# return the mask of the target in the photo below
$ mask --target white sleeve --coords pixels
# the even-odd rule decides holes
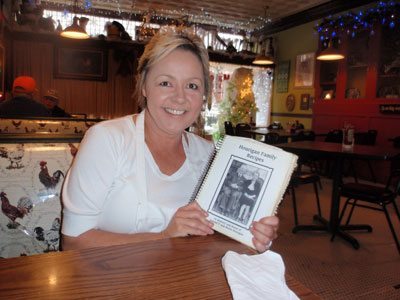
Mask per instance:
[[[104,203],[118,169],[118,157],[117,144],[114,138],[106,128],[102,126],[93,126],[87,132],[79,147],[77,154],[65,180],[62,193],[63,211],[62,233],[69,236],[77,236],[89,230],[97,227]]]

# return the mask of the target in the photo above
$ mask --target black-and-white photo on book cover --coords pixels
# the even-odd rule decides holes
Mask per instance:
[[[208,212],[208,219],[214,224],[213,229],[245,244],[254,248],[252,240],[253,236],[250,229],[254,221],[257,221],[264,217],[275,214],[289,182],[297,161],[297,156],[274,146],[251,139],[234,136],[226,136],[217,144],[215,153],[210,157],[210,161],[193,194],[192,201],[197,201],[200,206]]]
[[[232,156],[225,173],[221,180],[215,196],[211,203],[211,209],[209,213],[218,215],[227,221],[243,227],[248,228],[253,220],[263,194],[273,171],[272,169],[238,157]]]

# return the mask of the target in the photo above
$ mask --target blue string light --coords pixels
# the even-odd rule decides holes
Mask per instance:
[[[375,32],[374,25],[379,23],[383,26],[387,26],[391,29],[396,28],[396,20],[399,20],[400,16],[400,2],[391,0],[392,1],[379,1],[376,6],[356,13],[352,12],[347,12],[344,14],[339,16],[333,17],[331,15],[327,17],[319,24],[314,29],[319,33],[324,33],[324,39],[330,37],[332,38],[340,36],[341,33],[345,33],[354,38],[358,32],[369,30],[372,36]]]

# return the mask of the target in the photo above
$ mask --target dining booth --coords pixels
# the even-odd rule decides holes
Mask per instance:
[[[60,119],[50,118],[46,119],[38,118],[0,118],[0,197],[1,201],[0,224],[0,257],[5,258],[45,253],[59,250],[59,242],[61,223],[61,207],[60,194],[63,181],[79,146],[80,141],[87,129],[101,120],[79,119],[66,118]]]

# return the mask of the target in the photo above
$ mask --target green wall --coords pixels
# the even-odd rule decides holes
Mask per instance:
[[[277,63],[275,70],[275,76],[272,96],[271,121],[280,121],[284,127],[289,122],[294,122],[294,120],[298,120],[305,125],[305,128],[311,128],[312,117],[312,108],[305,110],[300,110],[300,101],[301,94],[309,94],[314,99],[314,88],[294,87],[294,83],[296,63],[296,56],[300,54],[310,53],[311,52],[316,53],[318,46],[318,36],[313,27],[318,23],[314,21],[278,33],[274,35],[275,43],[275,55]],[[276,92],[276,72],[279,67],[279,62],[289,60],[290,60],[290,71],[288,87],[288,92],[282,93]],[[286,99],[289,94],[294,94],[296,102],[294,110],[289,112],[286,107]],[[274,115],[276,114],[285,114],[283,115]],[[301,115],[308,115],[305,117]]]

